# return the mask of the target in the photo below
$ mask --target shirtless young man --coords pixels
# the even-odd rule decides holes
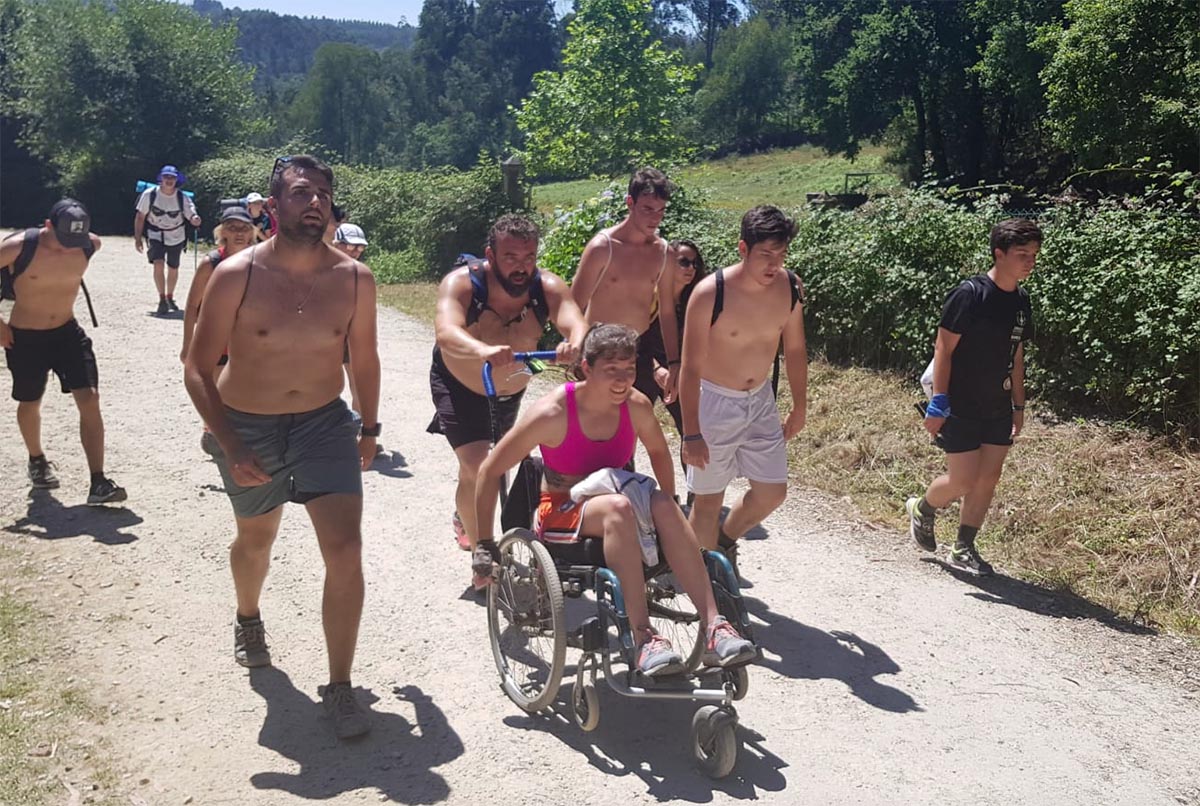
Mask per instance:
[[[126,491],[104,476],[104,427],[99,403],[97,366],[91,340],[75,320],[73,310],[91,255],[100,248],[101,240],[89,232],[90,217],[85,208],[72,198],[56,202],[42,227],[12,236],[0,243],[0,264],[15,273],[23,248],[28,262],[13,279],[15,301],[8,324],[0,318],[0,339],[13,380],[12,397],[18,401],[17,422],[29,454],[28,472],[33,488],[49,489],[60,486],[51,462],[46,459],[41,442],[41,403],[50,370],[58,376],[63,393],[72,393],[80,416],[80,435],[91,475],[88,505],[126,501]]]
[[[435,328],[437,334],[429,380],[436,412],[428,431],[445,435],[457,457],[459,469],[454,526],[460,547],[470,551],[470,538],[477,536],[475,517],[475,488],[479,467],[487,456],[492,435],[489,408],[482,381],[482,365],[487,360],[493,364],[496,394],[497,439],[513,427],[529,377],[524,364],[514,363],[513,352],[535,351],[546,321],[552,321],[565,340],[556,347],[560,364],[573,362],[586,334],[586,326],[563,281],[552,273],[539,271],[536,266],[539,231],[535,223],[521,216],[509,213],[496,220],[490,231],[483,262],[454,269],[440,284]]]
[[[807,359],[799,280],[783,268],[789,245],[796,232],[796,224],[775,207],[759,206],[743,215],[738,248],[742,261],[703,279],[693,293],[687,309],[680,382],[683,427],[683,453],[689,490],[696,494],[690,520],[703,547],[721,548],[736,566],[736,540],[781,505],[785,498],[788,475],[786,441],[803,429],[806,413]],[[784,346],[784,357],[794,408],[781,423],[770,379],[781,335]],[[726,487],[736,475],[749,479],[750,489],[731,509],[722,527],[718,524]]]
[[[642,167],[631,176],[625,201],[629,214],[619,223],[596,234],[585,248],[571,286],[572,296],[590,326],[598,323],[621,324],[633,328],[639,335],[636,388],[653,402],[661,396],[669,404],[675,395],[664,396],[664,390],[655,379],[655,356],[660,347],[658,334],[651,331],[657,300],[672,298],[673,279],[665,267],[673,264],[668,243],[658,231],[674,186],[660,170]],[[667,355],[674,358],[673,365],[678,364],[677,335],[673,329],[668,340],[665,329],[663,334]]]
[[[340,739],[367,733],[369,719],[352,692],[350,677],[364,595],[361,559],[362,471],[373,458],[380,427],[377,417],[380,377],[376,330],[376,287],[370,270],[323,242],[333,194],[333,172],[318,159],[305,155],[278,160],[272,176],[270,206],[280,225],[277,236],[223,261],[208,284],[185,366],[185,382],[195,406],[220,445],[215,457],[234,510],[238,530],[230,552],[237,602],[234,657],[239,664],[252,667],[270,664],[258,603],[285,502],[304,503],[314,527],[326,568],[322,619],[329,656],[330,682],[320,693]],[[340,397],[343,386],[342,356],[348,343],[362,407],[360,422]],[[228,345],[229,362],[216,381],[213,369]]]

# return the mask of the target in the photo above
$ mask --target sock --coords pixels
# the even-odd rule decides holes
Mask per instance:
[[[919,501],[917,507],[922,514],[928,516],[936,514],[936,508],[932,507],[926,500],[924,496],[922,496]]]
[[[242,616],[239,612],[236,617],[238,622],[241,624],[244,624],[248,622],[260,620],[261,614],[257,613],[252,616]]]
[[[36,456],[30,455],[29,459],[30,463],[39,463],[45,460],[45,454],[43,453]]]
[[[975,527],[964,525],[960,525],[958,532],[955,548],[965,548],[973,546],[980,527]]]
[[[91,473],[91,483],[93,486],[105,480],[105,476],[102,470],[100,471],[96,471]]]

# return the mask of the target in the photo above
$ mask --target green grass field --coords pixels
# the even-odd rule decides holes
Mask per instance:
[[[846,173],[883,172],[887,175],[870,177],[870,190],[875,191],[898,187],[900,179],[883,164],[883,148],[867,147],[854,162],[841,157],[829,155],[819,148],[806,146],[793,149],[772,151],[748,156],[736,156],[690,166],[681,171],[678,178],[687,188],[707,191],[710,206],[741,212],[757,204],[769,203],[785,207],[797,206],[805,202],[805,194],[811,192],[842,192]],[[608,185],[608,181],[588,179],[537,186],[533,189],[534,206],[541,212],[550,213],[557,207],[569,207],[600,192]],[[862,180],[851,178],[851,184]]]

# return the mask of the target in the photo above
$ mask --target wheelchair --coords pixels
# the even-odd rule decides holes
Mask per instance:
[[[596,537],[565,545],[544,543],[528,527],[528,514],[536,508],[541,476],[541,460],[530,457],[523,461],[502,505],[499,570],[487,593],[488,634],[502,690],[517,706],[532,714],[547,708],[555,700],[564,679],[567,648],[580,652],[570,700],[571,715],[580,729],[590,732],[598,726],[601,712],[596,679],[601,676],[614,692],[632,698],[687,700],[703,704],[692,717],[691,750],[694,762],[710,777],[721,778],[732,772],[742,742],[737,732],[738,716],[733,703],[747,695],[749,680],[747,665],[723,668],[700,668],[704,637],[698,612],[664,562],[645,570],[646,599],[652,627],[670,641],[685,659],[686,674],[649,679],[636,671],[636,643],[625,610],[623,591],[615,573],[604,566],[602,541]],[[731,565],[720,552],[703,552],[718,610],[748,639],[753,641],[752,627]],[[590,593],[597,611],[572,630],[567,626],[565,600],[582,598]]]

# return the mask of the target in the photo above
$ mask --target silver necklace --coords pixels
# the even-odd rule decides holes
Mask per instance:
[[[296,307],[297,314],[302,314],[304,306],[305,306],[311,297],[320,276],[318,272],[308,292],[304,298]]]

